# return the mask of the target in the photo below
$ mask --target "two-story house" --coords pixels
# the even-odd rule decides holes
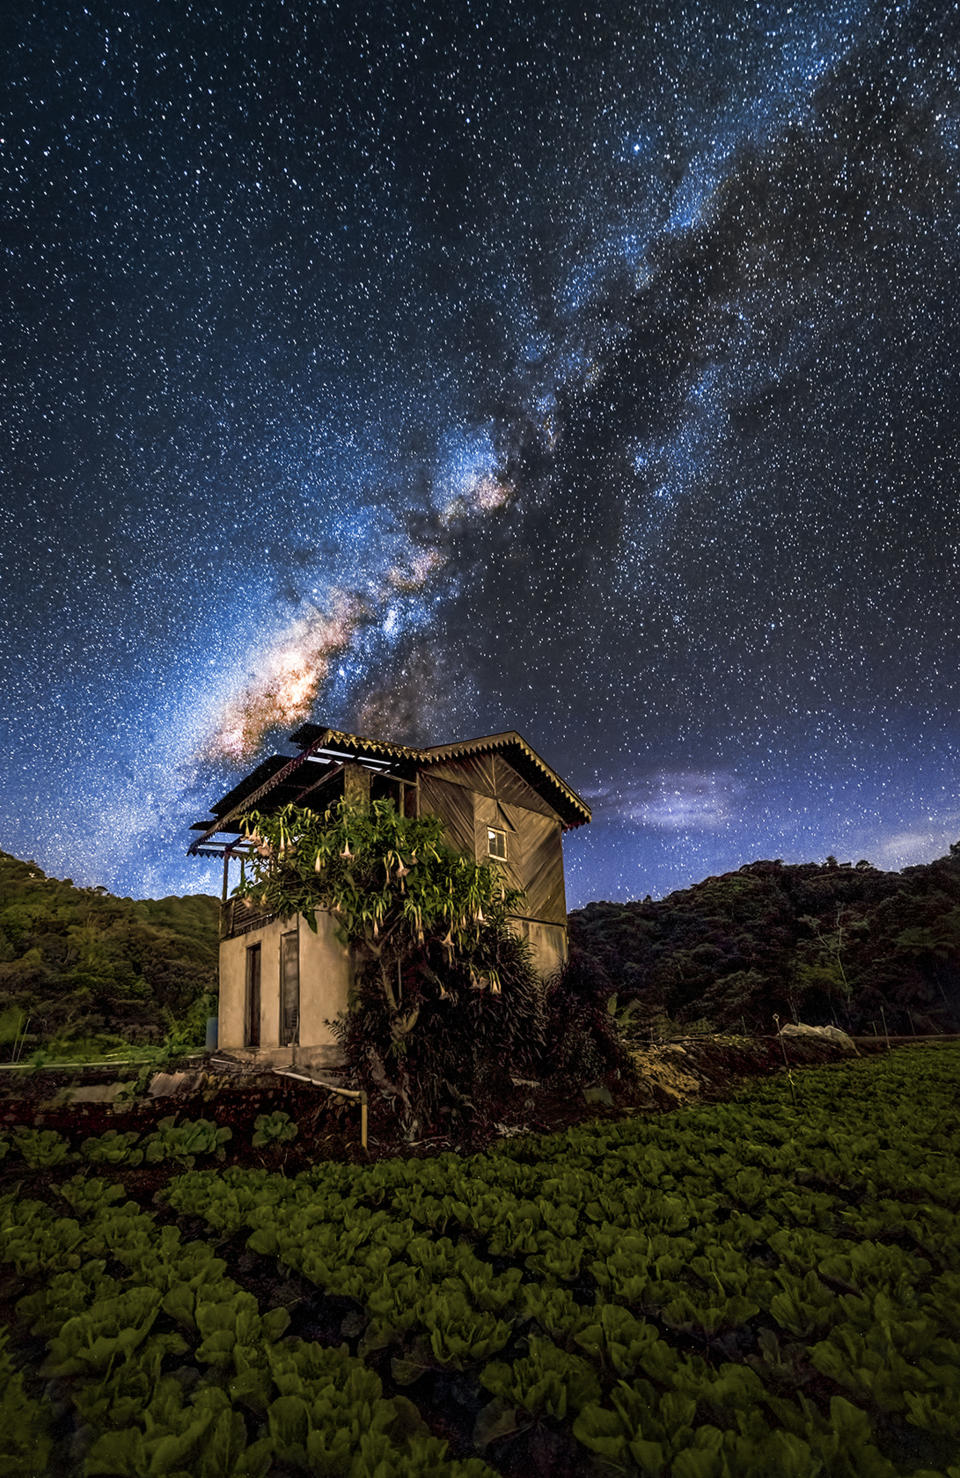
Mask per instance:
[[[522,910],[512,920],[518,932],[529,941],[538,970],[546,976],[565,961],[568,943],[561,834],[591,820],[587,806],[515,731],[422,749],[380,741],[307,724],[291,736],[300,753],[267,758],[211,808],[213,815],[193,827],[202,833],[190,848],[191,853],[224,858],[220,958],[219,1046],[228,1049],[250,1049],[269,1060],[287,1056],[295,1046],[299,1062],[321,1065],[336,1058],[335,1040],[327,1022],[346,1009],[351,976],[350,954],[338,940],[333,918],[318,910],[316,933],[297,918],[276,919],[229,897],[231,864],[238,865],[250,845],[241,834],[241,818],[249,809],[270,812],[291,803],[321,812],[342,796],[363,804],[380,797],[391,797],[404,815],[431,813],[442,818],[449,846],[466,856],[501,867],[509,884],[524,891]]]

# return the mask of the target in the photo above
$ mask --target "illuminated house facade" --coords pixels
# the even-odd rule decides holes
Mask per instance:
[[[321,1066],[336,1059],[337,1047],[328,1022],[346,1009],[351,978],[350,953],[337,939],[333,918],[318,910],[316,933],[299,918],[276,919],[230,898],[230,867],[247,853],[250,845],[241,834],[241,819],[248,810],[271,812],[291,803],[322,812],[341,796],[362,804],[389,796],[404,815],[434,814],[443,819],[447,843],[462,855],[500,867],[509,886],[523,889],[522,913],[512,916],[515,930],[529,941],[538,970],[546,977],[567,959],[567,938],[562,833],[591,820],[589,808],[515,731],[424,749],[383,742],[307,724],[291,737],[300,750],[293,758],[276,755],[264,761],[212,808],[212,816],[193,827],[202,834],[189,850],[194,854],[224,858],[220,958],[219,1047]]]

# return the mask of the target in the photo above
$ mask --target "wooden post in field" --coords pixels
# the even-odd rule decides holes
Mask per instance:
[[[795,1087],[780,1026],[780,1018],[778,1013],[774,1013],[773,1018],[775,1022],[777,1031],[786,1068],[788,1080],[790,1087],[793,1105],[797,1107],[797,1101]]]

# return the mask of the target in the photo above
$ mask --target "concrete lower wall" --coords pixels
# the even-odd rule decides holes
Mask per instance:
[[[301,1022],[300,1029],[300,1043],[305,1046],[325,1046],[335,1043],[335,1037],[327,1022],[347,1010],[352,981],[352,970],[347,948],[338,940],[335,922],[328,913],[317,912],[317,934],[311,931],[305,920],[301,920],[300,935]]]
[[[317,933],[311,930],[305,920],[272,921],[243,935],[221,941],[219,968],[219,1047],[226,1050],[246,1047],[244,1038],[247,952],[252,946],[260,945],[260,1051],[279,1049],[281,1008],[281,937],[297,929],[300,989],[300,1012],[299,1045],[305,1047],[331,1047],[336,1039],[327,1023],[347,1008],[352,976],[348,952],[337,938],[334,921],[328,914],[317,911]]]
[[[281,937],[296,930],[298,936],[299,986],[299,1023],[297,1048],[335,1049],[336,1039],[329,1022],[348,1009],[352,972],[348,951],[338,938],[335,924],[330,915],[318,910],[316,934],[304,920],[271,921],[236,938],[221,941],[220,952],[219,1047],[225,1050],[242,1049],[248,1045],[244,1038],[247,954],[249,948],[260,945],[260,1053],[289,1053],[290,1047],[281,1048]],[[545,978],[562,966],[567,958],[567,934],[563,926],[516,917],[510,922],[531,946],[536,969]]]
[[[247,950],[257,945],[261,947],[260,1020],[260,1046],[277,1047],[279,1039],[280,937],[290,928],[287,922],[272,921],[239,937],[221,941],[219,959],[219,1012],[218,1045],[223,1048],[240,1048],[246,1045],[244,1037]]]
[[[511,920],[512,925],[531,946],[535,968],[543,978],[547,978],[566,963],[568,955],[567,930],[561,925],[518,917]]]

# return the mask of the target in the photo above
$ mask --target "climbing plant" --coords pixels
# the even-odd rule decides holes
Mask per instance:
[[[382,1089],[398,1096],[411,1123],[416,1099],[422,1106],[427,1080],[446,1081],[452,1097],[463,1097],[464,1081],[451,1081],[451,1053],[437,1044],[470,1034],[483,1040],[489,1025],[489,1050],[503,1051],[503,1026],[520,1044],[515,1015],[522,998],[528,1041],[534,1036],[540,997],[527,946],[510,931],[508,917],[523,895],[508,886],[497,868],[456,854],[444,843],[442,819],[432,815],[403,817],[389,800],[376,800],[367,808],[341,801],[321,814],[291,805],[271,815],[250,812],[242,824],[255,849],[236,895],[249,897],[278,917],[300,914],[314,930],[317,910],[327,911],[337,922],[343,942],[352,950],[356,983],[354,1006],[365,1018],[342,1026],[343,1038],[353,1056],[365,1051],[370,1070]],[[505,990],[511,999],[492,1004]],[[445,1002],[446,1016],[435,1012]]]

